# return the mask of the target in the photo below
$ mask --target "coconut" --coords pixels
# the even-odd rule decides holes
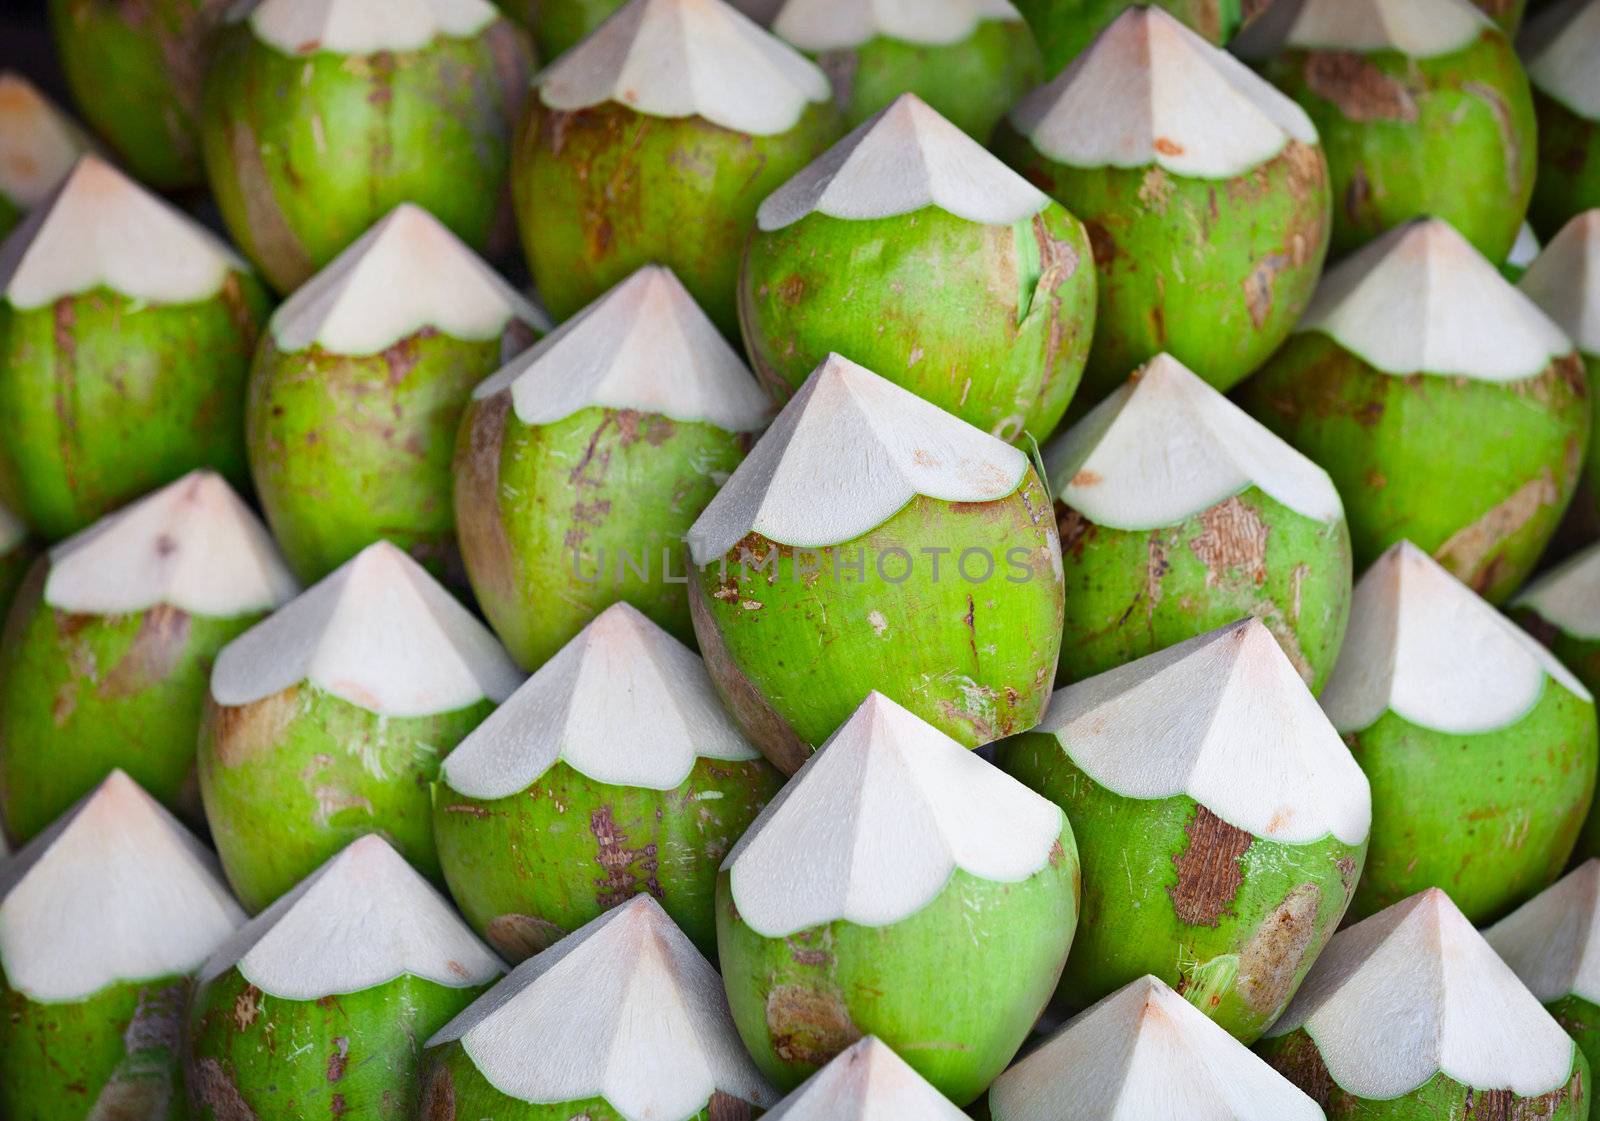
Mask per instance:
[[[1409,538],[1491,602],[1503,601],[1529,574],[1560,520],[1580,476],[1592,418],[1582,364],[1562,330],[1442,221],[1422,221],[1397,229],[1329,271],[1308,313],[1284,348],[1236,396],[1248,411],[1327,470],[1342,496],[1351,530],[1356,568],[1364,568],[1395,542]]]
[[[424,1041],[450,1021],[505,972],[505,967],[472,933],[444,899],[380,837],[359,838],[227,940],[208,960],[198,976],[184,1041],[185,1081],[197,1116],[224,1118],[415,1117],[418,1102],[417,1069]]]
[[[47,540],[59,540],[143,494],[199,466],[215,467],[237,485],[246,476],[242,421],[245,380],[268,297],[246,265],[212,234],[93,155],[83,157],[59,188],[0,246],[0,417],[0,478],[10,478],[20,514]]]
[[[0,625],[4,622],[13,599],[18,591],[35,556],[35,550],[27,527],[0,501]]]
[[[475,389],[461,426],[455,461],[455,506],[462,553],[478,602],[513,656],[530,671],[553,656],[605,607],[627,601],[686,641],[692,629],[682,585],[688,580],[681,539],[768,421],[769,402],[743,363],[668,269],[647,265]]]
[[[91,143],[76,124],[23,76],[11,71],[0,71],[0,239],[10,232],[27,212],[46,199],[69,173],[81,154],[89,149]]]
[[[1493,919],[1548,885],[1565,866],[1590,806],[1599,751],[1592,695],[1554,657],[1409,542],[1401,542],[1381,557],[1356,584],[1347,639],[1321,703],[1373,783],[1374,824],[1368,862],[1352,911],[1367,916],[1428,887],[1443,887],[1475,923]]]
[[[429,784],[436,778],[441,759],[521,682],[515,667],[487,629],[402,551],[386,542],[369,546],[343,567],[225,648],[217,660],[199,738],[199,777],[207,818],[230,883],[248,910],[258,912],[355,839],[370,832],[384,836],[418,869],[437,881],[442,878],[432,835]]]
[[[195,746],[212,662],[222,648],[297,591],[266,530],[221,478],[209,472],[196,472],[106,518],[57,546],[34,566],[19,592],[0,649],[0,812],[13,843],[31,839],[116,768],[124,768],[157,798],[198,826],[203,821],[195,783]]]
[[[370,543],[385,538],[411,553],[437,576],[466,584],[455,542],[451,466],[459,420],[473,387],[532,341],[542,315],[441,224],[421,208],[403,203],[299,290],[274,314],[252,369],[246,423],[252,469],[269,523],[302,581],[317,581]]]
[[[1061,638],[1063,590],[1059,543],[1046,489],[1023,453],[846,359],[833,354],[815,372],[690,530],[690,603],[700,647],[717,688],[745,734],[785,773],[791,773],[876,689],[969,747],[1032,727],[1047,702]]]
[[[782,784],[781,777],[743,737],[723,710],[699,657],[626,603],[606,609],[455,749],[443,765],[434,802],[434,831],[448,884],[467,919],[509,960],[521,961],[638,893],[652,894],[705,955],[715,954],[714,892],[717,868],[734,843]]]
[[[1525,222],[1519,231],[1517,239],[1503,264],[1500,271],[1511,282],[1518,284],[1541,252],[1541,244],[1530,223]]]
[[[1554,235],[1568,219],[1581,211],[1600,206],[1600,81],[1593,61],[1600,48],[1600,0],[1561,0],[1535,16],[1518,42],[1530,78],[1538,124],[1538,174],[1531,209],[1533,223],[1546,238]]]
[[[194,972],[245,917],[222,884],[212,855],[124,772],[117,771],[0,868],[0,1112],[15,1121],[91,1118],[167,1121],[185,1114],[179,1078],[181,1032]]]
[[[1510,602],[1509,609],[1522,625],[1552,651],[1563,665],[1569,668],[1591,693],[1600,690],[1600,542],[1588,547],[1548,570],[1531,582]]]
[[[540,293],[558,321],[569,317],[644,264],[659,263],[671,268],[727,336],[737,336],[736,293],[740,259],[760,201],[838,138],[840,122],[827,78],[815,65],[720,0],[630,0],[615,17],[541,73],[516,145],[513,190],[525,252]]]
[[[1046,74],[1054,75],[1068,67],[1093,40],[1126,9],[1136,6],[1140,0],[1016,0],[1018,6],[1036,33],[1043,50]],[[1153,0],[1156,4],[1205,38],[1209,43],[1220,46],[1230,40],[1245,14],[1264,5],[1264,0]],[[1100,106],[1097,111],[1104,113],[1110,106]]]
[[[421,1116],[429,1118],[494,1118],[498,1121],[529,1121],[586,1116],[624,1121],[722,1121],[751,1116],[752,1109],[770,1106],[778,1099],[740,1047],[719,976],[650,896],[639,896],[596,919],[518,968],[428,1041]]]
[[[1319,1102],[1330,1121],[1499,1116],[1581,1121],[1588,1111],[1588,1065],[1580,1050],[1442,890],[1432,887],[1336,934],[1294,1001],[1258,1049],[1270,1063]]]
[[[1044,451],[1044,461],[1053,484],[1068,592],[1059,679],[1064,683],[1081,680],[1247,616],[1262,619],[1313,692],[1319,692],[1331,670],[1345,631],[1351,585],[1350,543],[1340,498],[1325,472],[1250,418],[1175,359],[1162,354]]]
[[[966,1121],[966,1116],[882,1041],[873,1036],[866,1036],[840,1053],[764,1116],[765,1121],[907,1121]]]
[[[1224,390],[1257,368],[1287,336],[1311,298],[1328,247],[1330,198],[1328,168],[1311,121],[1302,110],[1236,61],[1159,9],[1137,7],[1120,16],[1067,71],[1017,104],[996,140],[997,151],[1086,223],[1099,276],[1098,326],[1080,400],[1090,405],[1108,394],[1133,368],[1166,350]]]
[[[962,419],[1007,440],[1049,436],[1068,405],[1088,354],[1095,321],[1095,281],[1087,235],[1079,221],[912,94],[904,94],[763,202],[740,277],[740,315],[746,343],[759,375],[777,397],[787,398],[832,350],[849,355]]]
[[[531,60],[524,34],[487,0],[245,0],[233,8],[216,38],[206,78],[201,132],[206,168],[218,206],[234,238],[280,292],[292,292],[402,201],[420,204],[480,253],[498,247],[494,234],[504,223],[512,128],[520,114]]]

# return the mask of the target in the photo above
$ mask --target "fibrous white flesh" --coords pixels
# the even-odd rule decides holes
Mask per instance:
[[[1531,225],[1525,221],[1521,226],[1512,248],[1506,259],[1506,265],[1523,269],[1529,268],[1541,251],[1537,236]]]
[[[1600,119],[1600,78],[1596,69],[1596,58],[1600,56],[1600,3],[1595,0],[1565,0],[1531,17],[1517,44],[1533,86],[1582,117],[1591,120]]]
[[[635,896],[524,963],[430,1040],[429,1047],[459,1040],[468,1058],[499,1092],[524,1102],[557,1103],[602,1098],[627,1121],[689,1118],[703,1110],[717,1091],[765,1108],[778,1096],[755,1069],[738,1038],[720,977],[650,896]]]
[[[816,369],[691,528],[688,539],[694,564],[704,566],[723,556],[751,531],[796,548],[841,544],[884,523],[918,495],[950,502],[1000,501],[1017,490],[1029,470],[1026,454],[835,353]]]
[[[478,34],[499,16],[490,0],[262,0],[249,9],[249,23],[256,38],[285,54],[302,55],[320,51],[344,55],[367,55],[387,51],[414,51],[423,49],[438,37],[465,38]]]
[[[773,32],[801,49],[812,52],[853,48],[879,37],[922,45],[950,45],[968,39],[983,21],[1020,22],[1022,17],[1008,0],[786,0],[772,23]]]
[[[1360,1098],[1382,1100],[1409,1094],[1440,1073],[1477,1090],[1505,1090],[1530,1098],[1557,1090],[1569,1080],[1574,1062],[1574,1043],[1444,893],[1432,887],[1334,935],[1285,1013],[1266,1034],[1275,1038],[1303,1027],[1315,1043],[1331,1077],[1340,1088]]]
[[[28,536],[27,526],[13,513],[3,505],[0,505],[0,556],[8,553]]]
[[[1592,1003],[1600,1003],[1600,927],[1595,921],[1600,912],[1600,860],[1590,859],[1485,932],[1485,939],[1541,1003],[1548,1004],[1573,994]]]
[[[1358,52],[1395,51],[1414,58],[1430,58],[1454,53],[1473,43],[1484,31],[1494,29],[1492,22],[1467,0],[1275,0],[1262,15],[1251,21],[1229,45],[1232,52],[1251,62],[1263,60],[1286,49],[1331,50]]]
[[[416,717],[454,711],[487,699],[498,703],[511,694],[523,677],[493,635],[407,554],[385,541],[369,546],[339,569],[223,649],[212,674],[211,695],[222,706],[245,706],[306,682],[379,716]]]
[[[223,883],[216,860],[176,819],[123,772],[117,769],[98,787],[0,867],[0,965],[10,988],[37,1002],[60,1003],[82,1001],[114,983],[148,980],[193,972],[245,919]]]
[[[888,1046],[873,1036],[867,1036],[843,1051],[764,1116],[765,1121],[966,1121],[966,1115],[916,1072]]]
[[[0,194],[22,209],[27,210],[42,202],[69,173],[80,155],[90,147],[90,141],[72,120],[45,97],[28,80],[15,72],[0,72]]]
[[[1565,634],[1579,640],[1600,641],[1600,542],[1588,547],[1547,571],[1526,586],[1512,601],[1512,607],[1530,609]]]
[[[1585,356],[1600,357],[1600,208],[1579,214],[1564,227],[1532,262],[1518,284],[1519,289],[1545,312],[1571,339]]]

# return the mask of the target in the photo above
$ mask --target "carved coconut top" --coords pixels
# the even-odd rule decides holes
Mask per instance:
[[[1524,221],[1520,227],[1512,248],[1504,263],[1509,266],[1526,269],[1533,263],[1541,251],[1538,238],[1530,223]]]
[[[24,522],[4,505],[0,505],[0,557],[9,552],[28,537],[28,529]]]
[[[764,1116],[768,1121],[967,1121],[964,1114],[884,1043],[870,1034],[843,1051]]]
[[[651,897],[642,894],[610,911],[525,962],[427,1042],[430,1047],[457,1041],[478,1070],[501,1092],[521,1101],[552,1104],[601,1097],[627,1121],[680,1121],[699,1113],[718,1092],[767,1108],[779,1098],[748,1057],[738,1037],[720,977]],[[530,1047],[540,1050],[540,1062],[528,1062]]]
[[[951,502],[994,502],[1015,492],[1030,470],[1026,454],[855,363],[833,353],[816,369],[692,526],[688,536],[693,563],[704,566],[722,557],[751,531],[795,548],[840,544],[880,526],[919,495]]]
[[[1518,593],[1510,606],[1530,609],[1571,637],[1587,641],[1600,641],[1600,542],[1582,550],[1539,576]]]
[[[215,857],[167,811],[121,770],[117,771],[0,867],[0,963],[10,987],[37,1002],[82,1001],[109,985],[192,973],[245,918],[225,886]]]
[[[996,1080],[989,1093],[992,1112],[1006,1121],[1147,1121],[1153,1118],[1229,1118],[1238,1121],[1322,1121],[1323,1113],[1315,1102],[1163,982],[1149,974],[1121,988],[1078,1015]]]
[[[1600,357],[1600,209],[1585,211],[1572,219],[1531,263],[1518,285],[1521,291],[1545,312],[1572,340],[1584,355]]]
[[[956,868],[989,882],[1023,882],[1056,858],[1063,818],[1060,809],[883,695],[873,692],[766,807],[724,860],[734,903],[744,923],[765,937],[782,937],[818,924],[843,920],[867,926],[887,926],[918,913],[943,891]]]
[[[1229,49],[1246,61],[1261,61],[1287,49],[1369,52],[1395,51],[1414,58],[1436,57],[1463,50],[1494,24],[1467,0],[1275,0],[1263,14],[1248,24],[1232,42]]]
[[[558,58],[534,80],[543,105],[558,111],[577,111],[612,101],[647,115],[671,118],[698,116],[727,129],[754,135],[777,135],[792,129],[811,103],[825,103],[833,96],[828,78],[813,62],[721,0],[631,0],[590,35]]]
[[[1537,702],[1550,679],[1587,701],[1591,694],[1554,656],[1409,541],[1393,546],[1368,569],[1355,586],[1347,635],[1320,703],[1341,733],[1361,731],[1390,710],[1413,724],[1445,733],[1479,733],[1505,727],[1522,719]]]
[[[1271,432],[1168,354],[1162,353],[1047,448],[1043,457],[1058,499],[1098,524],[1125,530],[1143,530],[1173,525],[1253,486],[1305,517],[1331,524],[1344,517],[1340,496],[1325,471]]]
[[[1332,835],[1353,846],[1367,837],[1372,819],[1369,782],[1270,631],[1258,620],[1248,618],[1056,691],[1036,732],[1054,735],[1072,762],[1101,786],[1124,797],[1148,800],[1187,795],[1229,825],[1259,838],[1289,844],[1308,844]]]
[[[404,552],[384,540],[367,548],[329,576],[222,649],[211,677],[211,695],[219,705],[234,707],[252,704],[305,682],[377,715],[406,718],[453,711],[484,701],[503,702],[523,677],[491,632]]]
[[[924,45],[949,45],[968,39],[984,21],[1021,22],[1022,17],[1008,0],[785,0],[772,23],[773,32],[805,51],[816,52],[853,48],[880,37]]]
[[[770,402],[743,361],[700,308],[670,269],[655,265],[643,267],[561,325],[478,386],[472,396],[481,401],[509,389],[517,418],[527,425],[553,424],[589,407],[635,410],[687,422],[706,422],[730,432],[758,431],[768,423]]]
[[[1010,122],[1040,152],[1057,163],[1086,168],[1156,166],[1188,178],[1225,179],[1241,175],[1280,155],[1292,141],[1316,146],[1319,133],[1303,109],[1225,51],[1221,51],[1161,8],[1133,7],[1117,18],[1057,78],[1026,96],[1011,111]]]
[[[932,205],[958,217],[986,225],[1007,225],[1026,220],[1049,206],[1052,200],[916,96],[908,92],[867,121],[770,195],[758,209],[758,227],[765,232],[784,228],[816,212],[840,219],[877,219],[910,213]]]
[[[72,119],[50,101],[26,78],[10,70],[0,72],[0,194],[27,210],[42,202],[68,174],[82,153],[90,149],[93,143]]]
[[[1533,86],[1588,120],[1600,119],[1600,85],[1594,61],[1600,49],[1600,3],[1595,0],[1565,0],[1531,17],[1517,43]]]
[[[219,238],[94,154],[86,154],[59,185],[0,246],[0,296],[20,311],[43,307],[61,298],[104,287],[130,299],[163,305],[197,302],[216,296],[232,272],[248,273],[248,266]]]
[[[1267,1035],[1274,1038],[1302,1028],[1314,1040],[1331,1077],[1344,1090],[1363,1099],[1389,1099],[1412,1092],[1439,1073],[1478,1089],[1508,1089],[1521,1096],[1539,1096],[1562,1087],[1570,1077],[1575,1044],[1441,889],[1430,888],[1335,934],[1316,962],[1293,1001]]]
[[[366,55],[389,51],[412,51],[422,49],[438,38],[465,38],[477,35],[500,16],[490,0],[246,0],[229,13],[231,20],[247,17],[255,38],[287,55],[307,55],[320,52],[348,55]]]
[[[684,783],[699,758],[744,761],[761,758],[727,716],[700,658],[633,607],[621,602],[603,611],[451,752],[442,765],[441,778],[452,790],[477,799],[498,799],[526,790],[559,761],[600,783],[670,790]]]
[[[200,469],[112,513],[50,550],[50,571],[44,587],[44,602],[55,609],[76,614],[115,615],[143,611],[165,604],[195,615],[226,618],[271,610],[289,601],[299,590],[266,529],[218,474]]]
[[[1485,939],[1540,1002],[1544,1005],[1571,995],[1600,1004],[1600,899],[1600,860],[1590,859],[1485,932]]]
[[[1402,376],[1421,373],[1502,383],[1532,378],[1574,349],[1563,331],[1446,222],[1430,218],[1396,228],[1331,268],[1324,276],[1297,332],[1320,331],[1381,372]]]

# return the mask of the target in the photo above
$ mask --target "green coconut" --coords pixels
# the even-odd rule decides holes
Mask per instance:
[[[197,826],[203,821],[195,781],[195,746],[213,662],[224,646],[294,595],[296,586],[262,525],[217,475],[198,471],[131,505],[56,547],[35,565],[21,589],[0,645],[0,813],[13,844],[32,838],[119,767],[134,777],[147,791]]]
[[[995,142],[1000,155],[1078,216],[1087,227],[1099,278],[1097,327],[1079,403],[1090,406],[1110,393],[1133,368],[1166,351],[1224,391],[1256,369],[1285,339],[1311,299],[1328,248],[1331,198],[1327,163],[1308,115],[1223,51],[1214,48],[1159,8],[1136,7],[1117,18],[1070,68],[1016,105]]]
[[[209,826],[231,886],[248,911],[259,912],[352,841],[371,832],[381,835],[426,876],[443,880],[433,839],[429,790],[443,757],[517,686],[521,675],[487,629],[402,551],[385,542],[374,545],[223,650],[216,663],[199,738],[199,782]]]
[[[1534,16],[1518,43],[1532,87],[1538,126],[1538,174],[1531,206],[1531,220],[1542,235],[1550,238],[1575,214],[1600,205],[1600,73],[1594,65],[1595,52],[1600,49],[1600,3],[1595,0],[1562,0]]]
[[[456,545],[451,466],[459,422],[473,387],[533,341],[540,314],[441,224],[419,207],[403,203],[282,305],[273,317],[252,368],[246,422],[251,468],[267,519],[301,581],[316,582],[367,546],[383,538],[407,551],[436,576],[465,588],[466,578]]]
[[[1318,1102],[1329,1121],[1429,1121],[1442,1118],[1537,1118],[1543,1121],[1581,1121],[1589,1115],[1589,1066],[1582,1052],[1443,892],[1437,888],[1424,891],[1338,933],[1329,944],[1297,997],[1257,1049],[1267,1061]]]
[[[245,918],[221,882],[213,856],[125,773],[117,771],[0,868],[0,1113],[9,1121],[188,1121],[180,1075],[183,1021],[196,970]]]
[[[455,1017],[506,971],[504,966],[470,931],[445,900],[380,837],[359,838],[226,941],[201,969],[189,1011],[184,1042],[184,1070],[193,1121],[325,1121],[414,1121],[418,1104],[418,1067],[424,1041]]]
[[[1011,1061],[1051,996],[1079,923],[1079,864],[1073,829],[1061,811],[885,696],[873,692],[771,803],[728,856],[717,883],[717,938],[722,975],[738,1031],[755,1063],[775,1084],[792,1089],[862,1036],[875,1034],[958,1106],[974,1101]]]
[[[47,541],[59,540],[124,504],[198,467],[213,467],[238,486],[246,475],[242,419],[245,380],[268,298],[245,264],[218,239],[93,155],[83,157],[56,192],[0,248],[0,453],[0,479],[7,480],[19,514]]]
[[[803,56],[721,2],[632,0],[600,29],[539,74],[515,148],[512,191],[525,253],[539,292],[557,321],[570,317],[642,266],[657,263],[670,267],[726,336],[737,336],[736,288],[743,247],[762,199],[804,167],[838,137],[841,125],[826,76]]]
[[[1066,68],[1090,45],[1091,41],[1124,11],[1139,4],[1141,0],[1016,0],[1017,6],[1034,29],[1043,52],[1046,74],[1054,75]],[[1245,16],[1264,6],[1263,0],[1153,0],[1157,6],[1176,17],[1211,43],[1219,46],[1229,42]]]
[[[36,555],[36,549],[26,526],[0,502],[0,628],[2,628],[13,600],[21,586]]]
[[[261,0],[233,11],[218,34],[205,85],[201,131],[205,162],[215,199],[235,240],[282,294],[296,289],[402,201],[421,205],[480,253],[496,249],[504,220],[513,126],[521,111],[531,59],[524,34],[486,0],[393,0],[376,7],[357,0]]]
[[[26,213],[48,198],[91,144],[77,125],[23,76],[11,71],[0,71],[0,240],[10,233]]]
[[[739,295],[742,332],[758,374],[776,397],[787,399],[830,352],[846,354],[962,419],[1005,440],[1048,437],[1067,408],[1088,355],[1095,322],[1095,278],[1086,234],[1081,223],[913,95],[906,93],[762,202],[741,273]]]
[[[891,1118],[913,1118],[917,1121],[968,1121],[967,1116],[921,1076],[889,1046],[870,1034],[848,1047],[763,1116],[764,1121],[887,1121]]]
[[[1505,600],[1531,572],[1575,491],[1588,445],[1591,410],[1583,366],[1566,334],[1444,222],[1426,220],[1397,229],[1330,270],[1294,336],[1235,396],[1250,413],[1329,472],[1344,501],[1358,571],[1402,538],[1411,540],[1493,604]]]
[[[1508,607],[1514,618],[1541,642],[1577,677],[1592,694],[1600,690],[1600,542],[1589,546],[1541,574],[1514,597]],[[1600,843],[1585,848],[1600,854]]]
[[[1334,199],[1332,249],[1336,256],[1349,252],[1394,227],[1420,217],[1434,217],[1452,224],[1489,260],[1501,262],[1512,247],[1531,198],[1539,160],[1538,131],[1529,81],[1505,32],[1466,0],[1277,0],[1232,44],[1235,54],[1262,67],[1265,76],[1303,106],[1319,131],[1331,172]]]
[[[1325,472],[1266,430],[1169,355],[1159,356],[1046,450],[1043,457],[1053,486],[1066,580],[1065,627],[1057,679],[1064,683],[1081,680],[1251,615],[1263,621],[1313,693],[1320,691],[1333,667],[1345,632],[1351,586],[1350,541],[1339,496]]]

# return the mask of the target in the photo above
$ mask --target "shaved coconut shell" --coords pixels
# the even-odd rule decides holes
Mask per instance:
[[[0,504],[0,554],[7,553],[28,537],[28,527],[6,507]]]
[[[0,73],[0,193],[26,211],[37,205],[67,176],[80,156],[92,146],[88,138],[69,117],[45,97],[22,75],[8,71]]]
[[[1518,268],[1526,269],[1532,264],[1542,250],[1536,234],[1531,225],[1525,221],[1519,228],[1518,235],[1506,260],[1506,265]]]
[[[772,24],[773,32],[809,53],[853,48],[879,37],[928,46],[951,45],[968,39],[984,21],[1019,22],[1023,19],[1008,0],[786,0]]]
[[[867,1036],[843,1051],[763,1117],[765,1121],[967,1121],[967,1116],[875,1036]]]
[[[1362,52],[1395,51],[1412,58],[1424,59],[1451,54],[1466,48],[1495,24],[1468,0],[1275,0],[1264,13],[1249,23],[1229,45],[1232,52],[1251,62],[1264,60],[1286,49],[1335,50]]]
[[[1600,542],[1570,557],[1528,584],[1512,602],[1511,607],[1530,609],[1571,637],[1588,641],[1600,641]]]
[[[1548,1004],[1573,994],[1592,1003],[1600,1003],[1600,924],[1595,923],[1600,911],[1600,861],[1592,858],[1486,931],[1485,939],[1541,1003]]]
[[[1533,86],[1582,117],[1591,120],[1600,119],[1600,84],[1596,72],[1596,59],[1600,57],[1600,3],[1595,0],[1563,0],[1530,18],[1517,44]]]
[[[344,55],[368,55],[386,51],[399,52],[420,50],[439,37],[464,38],[475,36],[500,16],[490,0],[262,0],[249,9],[249,25],[256,38],[287,55],[303,55],[322,51]]]
[[[1600,357],[1600,209],[1585,211],[1570,221],[1532,262],[1517,286],[1566,333],[1585,355]]]

